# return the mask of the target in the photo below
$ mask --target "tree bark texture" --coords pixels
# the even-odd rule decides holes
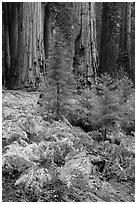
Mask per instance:
[[[117,61],[119,53],[119,48],[120,34],[119,36],[120,30],[120,24],[119,11],[120,13],[119,8],[121,9],[121,7],[119,7],[120,3],[113,2],[103,2],[102,20],[101,39],[100,57],[99,74],[106,72],[107,72],[112,75],[116,75],[114,74],[117,73],[118,69],[117,65]]]
[[[4,56],[4,61],[8,62],[8,68],[4,66],[3,70],[4,69],[8,70],[7,80],[7,84],[8,88],[14,89],[23,88],[31,89],[32,90],[41,87],[45,84],[45,57],[43,39],[43,20],[44,22],[43,15],[44,17],[42,8],[41,3],[30,3],[24,2],[26,3],[3,3],[3,7],[4,7],[3,11],[4,31],[6,34],[4,38],[5,45],[7,45],[3,47],[3,53],[7,53]]]
[[[98,56],[97,52],[96,35],[96,23],[95,16],[94,3],[92,2],[76,2],[78,3],[74,3],[74,12],[76,16],[77,21],[78,22],[74,24],[74,49],[73,66],[76,77],[77,75],[78,80],[84,81],[84,84],[88,85],[88,81],[90,83],[94,83],[94,79],[96,75],[98,67]]]
[[[124,71],[126,71],[131,79],[134,81],[134,58],[133,60],[134,52],[134,43],[132,39],[132,14],[131,9],[132,3],[130,2],[125,2],[124,4],[123,2],[122,15],[122,25],[121,34],[120,43],[121,59],[124,66]],[[125,62],[127,63],[124,63]]]

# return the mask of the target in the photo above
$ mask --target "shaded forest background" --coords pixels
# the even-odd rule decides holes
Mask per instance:
[[[118,75],[126,73],[129,78],[134,82],[135,52],[135,9],[134,2],[128,2],[122,3],[118,2],[108,3],[72,3],[74,2],[66,3],[5,3],[2,4],[3,17],[2,34],[2,56],[3,69],[2,73],[4,85],[11,89],[27,89],[34,90],[43,89],[47,82],[48,67],[47,62],[49,60],[51,53],[51,49],[54,49],[54,41],[62,40],[66,50],[66,54],[68,66],[67,70],[70,69],[74,74],[77,84],[77,88],[82,86],[87,87],[94,83],[95,78],[101,74],[106,72],[115,77]]]
[[[135,2],[129,2],[7,2],[2,2],[2,97],[2,154],[2,181],[3,201],[10,202],[127,202],[135,201]]]

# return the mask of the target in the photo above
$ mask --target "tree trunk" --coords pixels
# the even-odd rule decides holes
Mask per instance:
[[[123,3],[122,12],[122,26],[121,33],[120,44],[121,52],[124,52],[126,50],[127,44],[126,46],[127,42],[126,44],[127,39],[126,32],[126,25],[127,27],[126,20],[126,11],[127,5],[126,7],[126,3],[127,2]]]
[[[129,61],[129,74],[130,78],[134,79],[132,78],[134,75],[134,73],[132,73],[132,64],[131,60],[132,60],[131,56],[132,54],[131,55],[132,51],[131,38],[131,2],[128,2],[127,5],[127,49]]]
[[[134,68],[132,66],[132,33],[131,20],[132,22],[131,15],[131,2],[125,2],[124,4],[123,2],[122,15],[122,27],[121,32],[120,45],[121,55],[120,54],[121,61],[121,67],[123,67],[124,71],[126,71],[131,79],[134,80]]]
[[[95,6],[96,20],[96,32],[97,44],[98,52],[98,56],[100,56],[100,48],[101,38],[101,34],[102,20],[102,6],[103,2],[95,2]]]
[[[45,59],[48,59],[49,50],[50,42],[50,29],[51,31],[50,24],[50,14],[49,7],[49,3],[46,3],[44,11],[44,45],[45,55]]]
[[[120,34],[119,36],[120,30],[120,23],[119,14],[121,7],[119,1],[118,3],[114,2],[105,2],[103,3],[102,20],[101,39],[100,58],[99,75],[102,73],[106,72],[112,75],[115,75],[118,71],[117,65],[117,61],[119,53],[118,51],[119,49],[119,42]]]
[[[121,48],[122,52],[123,52],[127,51],[129,58],[129,64],[132,64],[130,63],[131,59],[130,61],[131,51],[131,3],[129,2],[127,3],[126,1],[123,6],[123,12],[122,27],[122,38],[121,40],[122,44]]]
[[[3,13],[2,18],[2,26],[3,24],[2,31],[2,84],[5,85],[6,85],[7,79],[8,79],[8,75],[10,67],[10,56],[9,39],[9,31],[8,33],[9,25],[9,21],[8,23],[9,16],[8,11],[8,7],[7,3],[3,3],[2,6]]]
[[[76,76],[77,83],[81,85],[80,81],[84,81],[84,85],[88,86],[88,83],[93,84],[96,74],[98,67],[98,58],[96,40],[96,23],[95,18],[94,3],[92,2],[83,3],[77,2],[79,3],[74,3],[74,12],[76,16],[77,20],[77,22],[74,26],[74,41],[73,64],[74,72]]]
[[[29,3],[25,2],[23,3],[3,3],[3,7],[6,9],[3,9],[3,18],[4,26],[6,33],[5,42],[6,46],[3,47],[3,50],[5,61],[8,62],[8,75],[6,84],[8,88],[15,89],[24,88],[32,90],[45,87],[45,57],[43,39],[43,35],[44,23],[43,25],[44,16],[42,10],[43,9],[41,3]],[[9,18],[5,20],[7,22],[4,22],[5,17]]]

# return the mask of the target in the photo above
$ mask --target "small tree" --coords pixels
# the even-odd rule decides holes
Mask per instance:
[[[120,75],[120,79],[119,77],[116,82],[117,84],[117,86],[121,96],[121,101],[122,105],[124,103],[129,99],[130,99],[131,95],[134,94],[134,90],[135,92],[133,85],[133,83],[129,77],[125,75],[125,73],[122,75]]]
[[[93,129],[100,128],[102,129],[102,134],[105,140],[107,132],[108,127],[112,125],[116,121],[121,119],[119,116],[120,105],[119,103],[120,99],[119,92],[116,88],[116,86],[110,75],[106,74],[100,76],[102,77],[97,78],[96,83],[92,88],[91,90],[84,90],[79,101],[80,101],[81,108],[80,109],[82,113],[80,115],[80,119],[82,119],[82,121],[83,125],[92,127]]]
[[[113,126],[117,129],[119,127],[125,130],[128,134],[132,132],[133,131],[134,133],[135,117],[135,101],[133,84],[129,78],[125,76],[124,75],[122,79],[115,79],[115,83],[114,80],[109,75],[105,73],[106,74],[102,74],[100,78],[97,78],[96,85],[90,90],[85,90],[81,96],[80,101],[81,108],[78,108],[81,110],[80,117],[83,121],[83,124],[87,124],[94,129],[97,127],[102,129],[102,135],[104,136],[104,140],[105,140],[107,133],[108,128]]]
[[[116,86],[114,82],[110,76],[106,73],[104,74],[102,74],[100,78],[97,79],[97,85],[96,85],[99,103],[100,103],[100,114],[98,118],[99,122],[100,123],[101,123],[103,135],[105,140],[107,132],[107,127],[116,121],[121,119],[118,117],[120,109],[120,105],[119,103],[120,99],[117,89],[116,91]]]
[[[129,134],[133,131],[134,133],[135,129],[135,91],[131,79],[125,75],[123,75],[123,77],[119,79],[117,79],[117,83],[120,99],[120,109],[119,116],[121,119],[120,124],[122,128],[128,134]]]
[[[56,35],[54,37],[55,41],[53,41],[53,45],[51,47],[48,63],[48,71],[47,69],[48,77],[48,86],[46,90],[45,89],[46,94],[47,106],[48,110],[49,110],[55,113],[55,117],[58,121],[59,118],[60,120],[61,114],[63,114],[65,102],[66,99],[69,98],[72,93],[74,87],[73,86],[73,76],[69,67],[69,60],[70,60],[67,56],[67,47],[64,39],[64,42],[63,40],[63,36],[58,34],[59,33],[58,30],[57,30],[54,35]]]

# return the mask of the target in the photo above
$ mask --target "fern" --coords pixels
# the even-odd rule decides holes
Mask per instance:
[[[29,168],[26,172],[22,174],[20,178],[16,181],[15,185],[19,185],[21,184],[25,186],[25,190],[27,191],[28,189],[33,193],[39,194],[41,193],[44,186],[48,182],[52,179],[52,176],[50,172],[45,168],[38,168],[38,165],[37,167]]]
[[[99,78],[97,78],[96,82],[96,86],[98,93],[98,94],[103,95],[105,95],[105,92],[116,90],[115,89],[116,86],[113,80],[112,79],[109,74],[105,73],[100,75],[102,76]]]
[[[65,165],[66,159],[71,152],[71,154],[76,151],[75,150],[73,146],[73,142],[69,139],[74,138],[74,136],[69,137],[70,132],[72,132],[65,124],[61,124],[57,122],[53,124],[55,125],[53,129],[52,124],[48,131],[49,136],[53,134],[57,134],[56,139],[57,137],[59,138],[55,141],[42,141],[37,144],[37,143],[28,144],[27,146],[21,146],[18,142],[14,142],[6,147],[6,151],[4,155],[3,156],[3,171],[9,172],[10,174],[15,170],[19,172],[20,176],[18,180],[16,181],[15,185],[22,186],[24,186],[25,191],[29,191],[30,193],[34,193],[38,195],[43,192],[43,190],[44,186],[56,177],[56,172],[58,168],[64,165]],[[67,129],[68,133],[64,131]]]
[[[134,92],[133,84],[131,80],[125,75],[120,79],[117,79],[116,81],[117,87],[120,93],[121,97],[121,102],[125,103],[124,102],[128,99],[130,98],[130,97]]]
[[[2,159],[2,163],[3,171],[10,172],[10,173],[14,170],[19,170],[17,171],[22,172],[27,168],[29,168],[29,167],[34,165],[35,163],[31,160],[29,156],[30,151],[30,147],[28,150],[28,155],[26,155],[24,150],[26,150],[27,149],[18,144],[18,142],[13,142],[12,144],[6,147],[7,148],[7,152],[3,155]]]
[[[91,171],[91,165],[89,161],[89,159],[84,152],[82,152],[80,153],[75,155],[72,159],[68,160],[68,161],[65,165],[65,166],[60,169],[60,179],[65,182],[66,182],[68,187],[70,187],[70,185],[72,185],[71,179],[72,181],[74,177],[80,172],[84,175],[88,177]]]

